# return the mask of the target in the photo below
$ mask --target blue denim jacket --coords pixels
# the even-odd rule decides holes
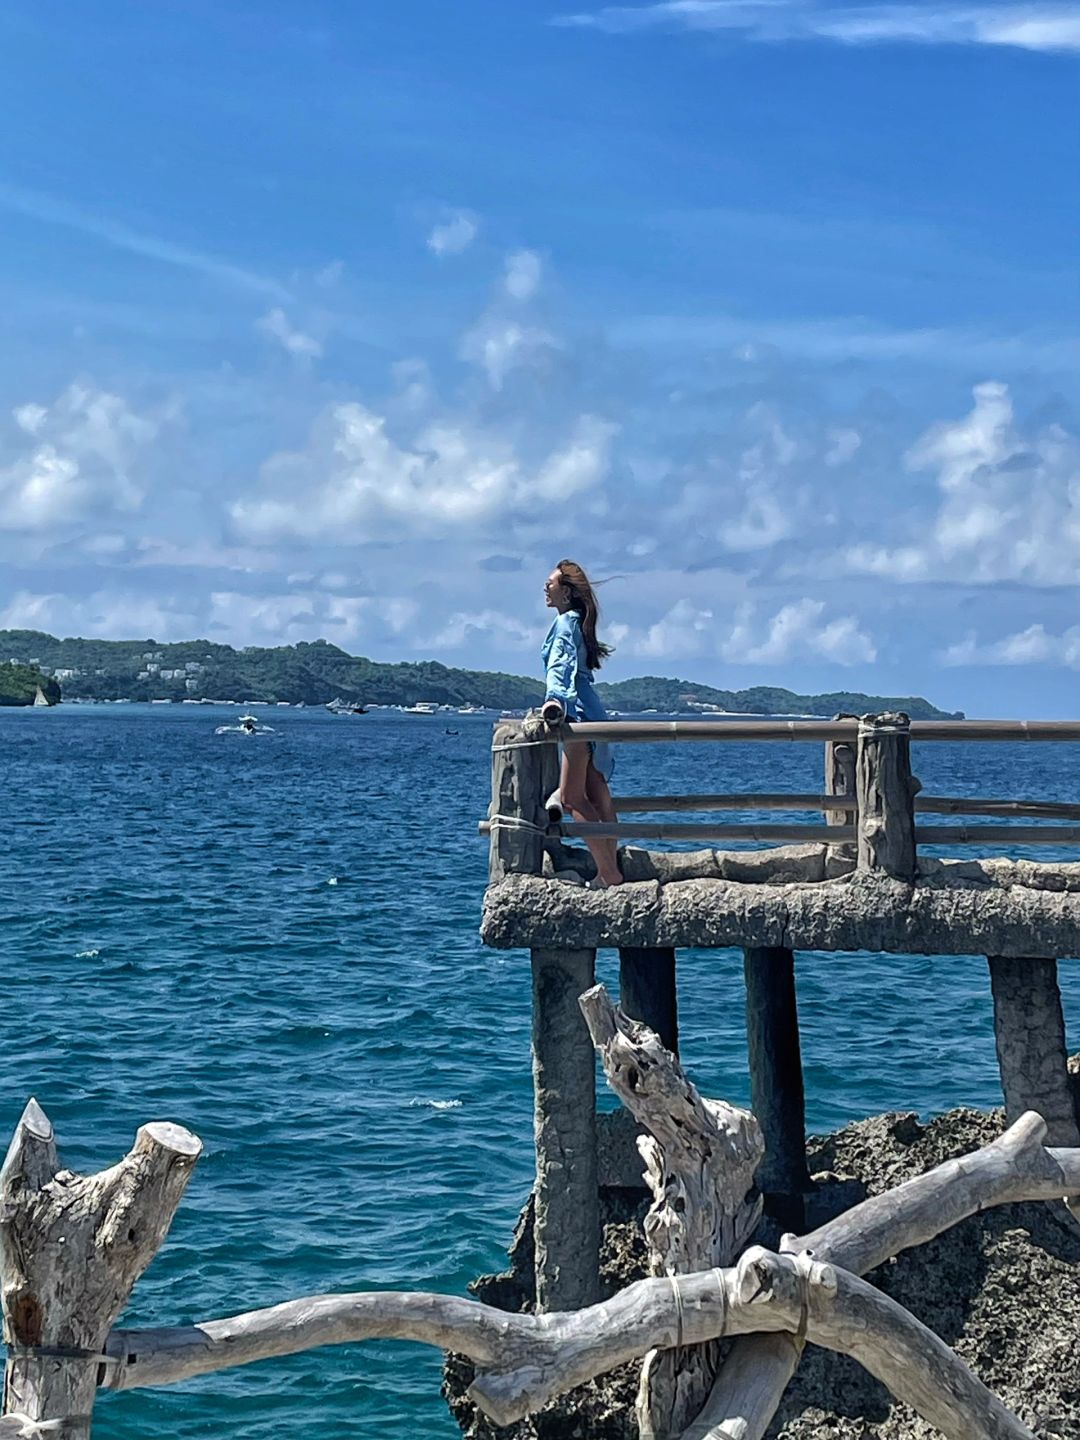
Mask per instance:
[[[541,651],[546,673],[545,700],[554,699],[562,702],[569,720],[603,721],[609,717],[594,687],[592,673],[587,664],[585,644],[579,613],[571,610],[555,617]],[[614,767],[610,744],[602,742],[592,745],[593,763],[604,777],[609,779]]]

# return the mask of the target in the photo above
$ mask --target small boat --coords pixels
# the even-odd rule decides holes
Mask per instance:
[[[410,714],[431,716],[436,714],[439,708],[436,702],[419,702],[411,706],[403,707],[403,713]]]
[[[446,728],[444,732],[447,736],[456,736],[460,735],[460,731],[456,729]]]
[[[272,727],[261,724],[255,716],[250,714],[240,716],[238,724],[218,726],[215,730],[215,735],[234,733],[248,735],[270,734],[275,733]]]
[[[470,715],[483,713],[483,707],[468,705],[467,706],[459,707],[457,713],[460,715]]]
[[[362,715],[367,713],[367,708],[359,702],[346,701],[338,697],[326,704],[325,709],[336,715],[344,715],[349,714]]]

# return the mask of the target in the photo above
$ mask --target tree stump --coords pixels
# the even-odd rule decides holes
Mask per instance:
[[[62,1440],[85,1440],[90,1435],[92,1411],[106,1340],[135,1283],[163,1242],[201,1149],[201,1141],[179,1126],[160,1122],[140,1127],[132,1151],[109,1170],[82,1177],[61,1168],[50,1122],[33,1099],[23,1113],[0,1174],[0,1277],[5,1339],[9,1348],[4,1381],[3,1414],[28,1422],[53,1422],[46,1431]]]

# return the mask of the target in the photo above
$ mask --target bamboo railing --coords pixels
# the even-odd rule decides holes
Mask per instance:
[[[1080,845],[1080,803],[1005,797],[923,795],[910,770],[910,742],[1080,742],[1080,721],[976,720],[911,721],[904,714],[821,720],[754,719],[632,720],[547,725],[534,719],[499,731],[505,742],[497,746],[494,796],[503,793],[514,806],[539,786],[549,795],[555,770],[555,745],[576,742],[652,743],[678,741],[734,743],[805,741],[825,744],[825,785],[821,793],[746,793],[617,796],[618,822],[588,823],[564,816],[556,805],[548,814],[550,837],[695,842],[859,844],[862,862],[901,877],[913,875],[917,845]],[[490,818],[479,829],[493,838],[492,878],[520,868],[536,873],[543,845],[506,832],[524,821],[543,830],[543,814],[528,804],[508,815],[506,805],[494,799]],[[817,812],[825,821],[694,821],[662,817],[722,812]],[[915,823],[928,816],[961,817],[965,824]],[[525,784],[518,773],[528,754],[532,770]],[[530,862],[521,867],[511,856],[528,849]],[[880,849],[885,858],[879,866],[868,858]],[[507,864],[493,858],[505,850]]]

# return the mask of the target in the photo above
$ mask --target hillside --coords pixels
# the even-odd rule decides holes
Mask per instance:
[[[336,697],[374,704],[409,704],[426,701],[456,705],[472,704],[498,710],[527,708],[543,699],[540,679],[449,667],[434,661],[382,663],[351,655],[324,640],[270,648],[249,647],[242,650],[202,639],[164,645],[153,640],[113,641],[57,637],[31,630],[4,630],[0,632],[0,657],[47,670],[67,696],[99,700],[216,699],[283,701],[323,704]],[[842,711],[905,710],[915,718],[937,718],[945,714],[921,697],[880,697],[847,692],[809,697],[769,686],[731,692],[676,679],[644,677],[598,686],[606,705],[625,712],[648,710],[676,713],[707,705],[746,714],[788,713],[830,715]]]
[[[32,706],[40,688],[49,704],[59,703],[61,696],[60,686],[55,680],[33,667],[21,664],[0,664],[0,707]]]

